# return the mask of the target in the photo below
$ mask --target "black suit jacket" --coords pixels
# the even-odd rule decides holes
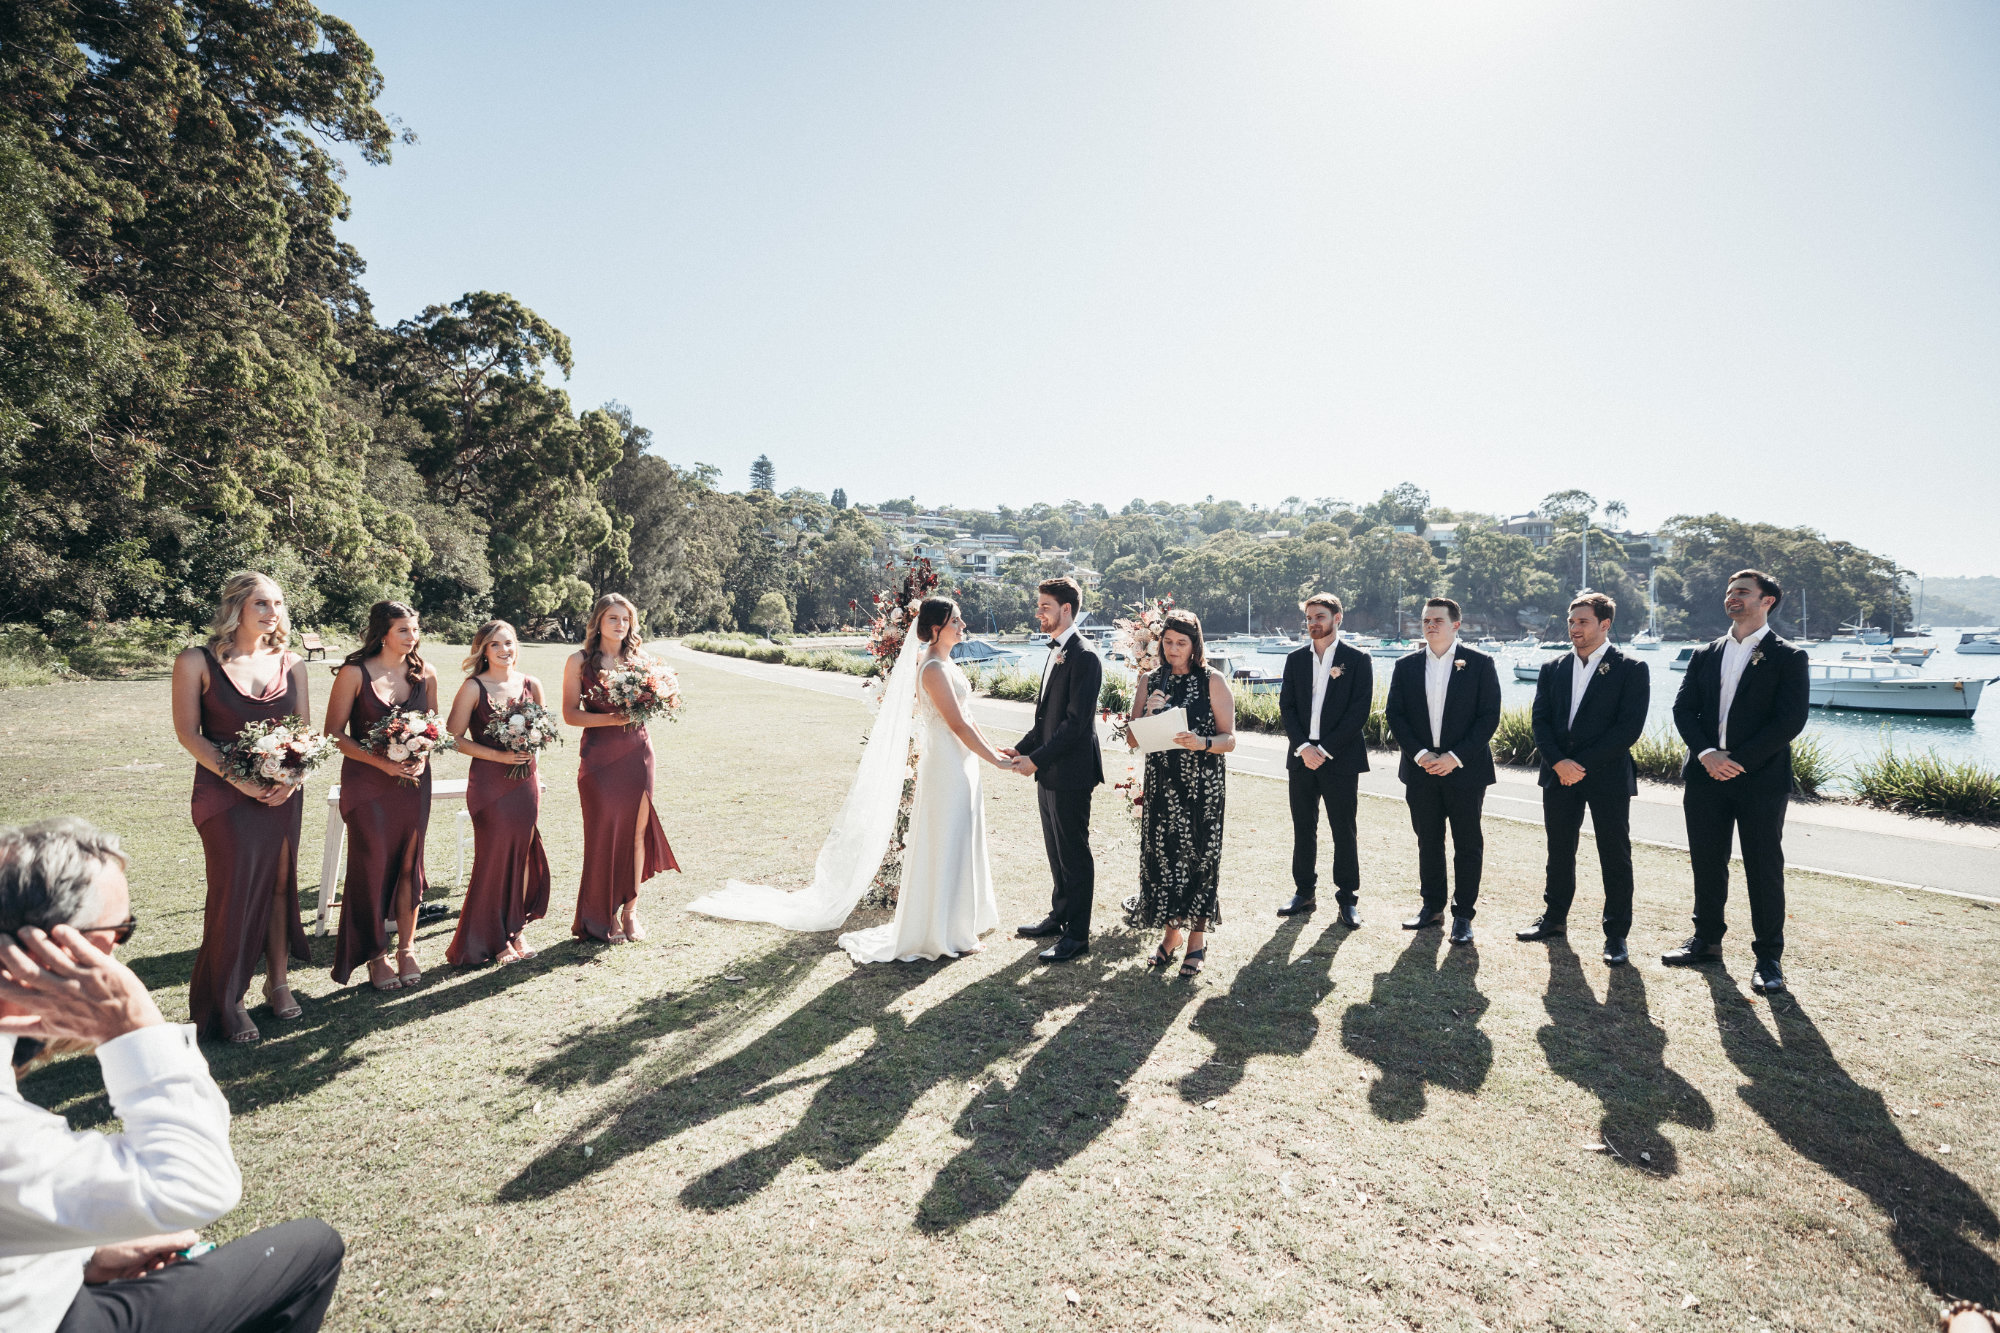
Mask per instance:
[[[1426,645],[1398,659],[1394,665],[1387,707],[1388,723],[1402,751],[1398,775],[1405,784],[1433,779],[1414,762],[1417,754],[1425,750],[1454,753],[1461,765],[1442,780],[1462,784],[1491,785],[1497,779],[1489,741],[1497,729],[1501,710],[1501,691],[1494,657],[1460,643],[1454,649],[1455,663],[1448,683],[1440,743],[1433,745],[1425,681]]]
[[[1370,769],[1363,729],[1373,700],[1372,663],[1370,656],[1345,641],[1336,641],[1330,665],[1339,669],[1339,676],[1329,681],[1321,707],[1318,745],[1326,753],[1333,771],[1359,773]],[[1304,764],[1296,752],[1309,741],[1315,666],[1313,649],[1308,645],[1286,655],[1278,709],[1290,744],[1289,768],[1304,769]]]
[[[1706,749],[1723,749],[1746,771],[1729,782],[1791,788],[1790,742],[1806,728],[1809,707],[1808,654],[1773,631],[1760,640],[1742,674],[1730,711],[1730,744],[1720,744],[1721,665],[1726,635],[1694,651],[1674,704],[1675,725],[1690,751],[1683,774],[1688,781],[1711,781],[1698,756]]]
[[[1051,667],[1036,706],[1034,725],[1015,748],[1036,765],[1035,781],[1056,791],[1087,790],[1104,782],[1096,723],[1103,680],[1103,662],[1078,633],[1066,641],[1062,662]]]
[[[1539,784],[1544,788],[1561,785],[1553,766],[1566,758],[1584,766],[1587,776],[1576,786],[1584,792],[1622,791],[1628,795],[1636,795],[1636,770],[1629,751],[1644,732],[1650,700],[1650,671],[1644,662],[1608,646],[1584,692],[1573,722],[1569,718],[1575,671],[1582,665],[1574,651],[1542,664],[1532,709],[1534,736],[1540,760]]]

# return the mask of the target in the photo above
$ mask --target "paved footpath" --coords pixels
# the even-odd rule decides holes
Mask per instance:
[[[2000,903],[2000,829],[1916,818],[1843,803],[1794,803],[1787,816],[1786,857],[1793,868],[1890,886]],[[857,677],[693,652],[669,642],[667,654],[748,677],[858,700],[862,689]],[[1630,812],[1634,840],[1685,851],[1687,846],[1678,787],[1644,782]],[[1504,768],[1485,805],[1486,818],[1541,824],[1541,801],[1534,775],[1526,770]],[[1283,779],[1286,743],[1283,737],[1241,732],[1237,752],[1227,757],[1230,770],[1254,776]],[[1031,704],[975,697],[971,713],[980,726],[1011,741],[1031,725]],[[1363,775],[1361,789],[1365,796],[1402,801],[1393,754],[1372,752],[1373,770]]]

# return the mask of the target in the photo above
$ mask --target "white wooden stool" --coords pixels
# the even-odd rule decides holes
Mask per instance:
[[[323,936],[328,932],[331,910],[338,902],[335,886],[340,879],[344,857],[345,826],[338,807],[341,786],[333,784],[328,791],[326,799],[328,808],[314,935]],[[466,845],[471,833],[469,812],[460,808],[456,817],[457,841],[453,887],[463,884]],[[433,780],[431,801],[465,801],[468,783],[465,779]]]

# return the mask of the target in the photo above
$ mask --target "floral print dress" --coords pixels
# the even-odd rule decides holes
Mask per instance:
[[[1225,805],[1225,756],[1177,748],[1146,756],[1141,834],[1139,893],[1124,903],[1126,924],[1144,928],[1212,929],[1221,922],[1218,894]],[[1148,679],[1147,713],[1155,713],[1182,706],[1187,710],[1188,730],[1199,736],[1216,736],[1217,725],[1210,699],[1208,672],[1176,674],[1164,666]]]

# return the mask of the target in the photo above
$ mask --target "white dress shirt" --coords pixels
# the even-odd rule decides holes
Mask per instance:
[[[1718,721],[1718,747],[1702,751],[1702,755],[1728,749],[1728,719],[1742,677],[1757,646],[1770,631],[1767,624],[1739,641],[1733,633],[1724,636],[1720,672],[1720,695]]]
[[[83,1267],[98,1246],[207,1225],[237,1206],[242,1182],[228,1140],[229,1108],[199,1052],[192,1025],[157,1024],[106,1041],[96,1052],[113,1111],[123,1121],[123,1132],[72,1131],[62,1118],[32,1105],[20,1096],[12,1070],[13,1037],[0,1036],[0,1328],[10,1333],[52,1333],[62,1321],[82,1285]]]
[[[1321,739],[1321,715],[1330,680],[1328,673],[1338,644],[1338,632],[1329,639],[1323,652],[1314,650],[1312,654],[1313,669],[1315,673],[1312,695],[1308,743],[1316,746]]]
[[[1453,672],[1459,642],[1455,637],[1446,652],[1441,657],[1425,647],[1425,689],[1433,744],[1430,752],[1449,753],[1439,750],[1448,689]],[[1458,759],[1454,752],[1449,756]]]
[[[1044,665],[1044,670],[1037,696],[1038,702],[1046,687],[1047,681],[1054,667],[1056,656],[1065,649],[1076,634],[1076,630],[1073,626],[1051,639]]]
[[[1594,674],[1608,650],[1610,643],[1608,637],[1595,652],[1586,657],[1577,654],[1577,660],[1572,665],[1571,698],[1568,719],[1569,725],[1573,725],[1578,710]]]

